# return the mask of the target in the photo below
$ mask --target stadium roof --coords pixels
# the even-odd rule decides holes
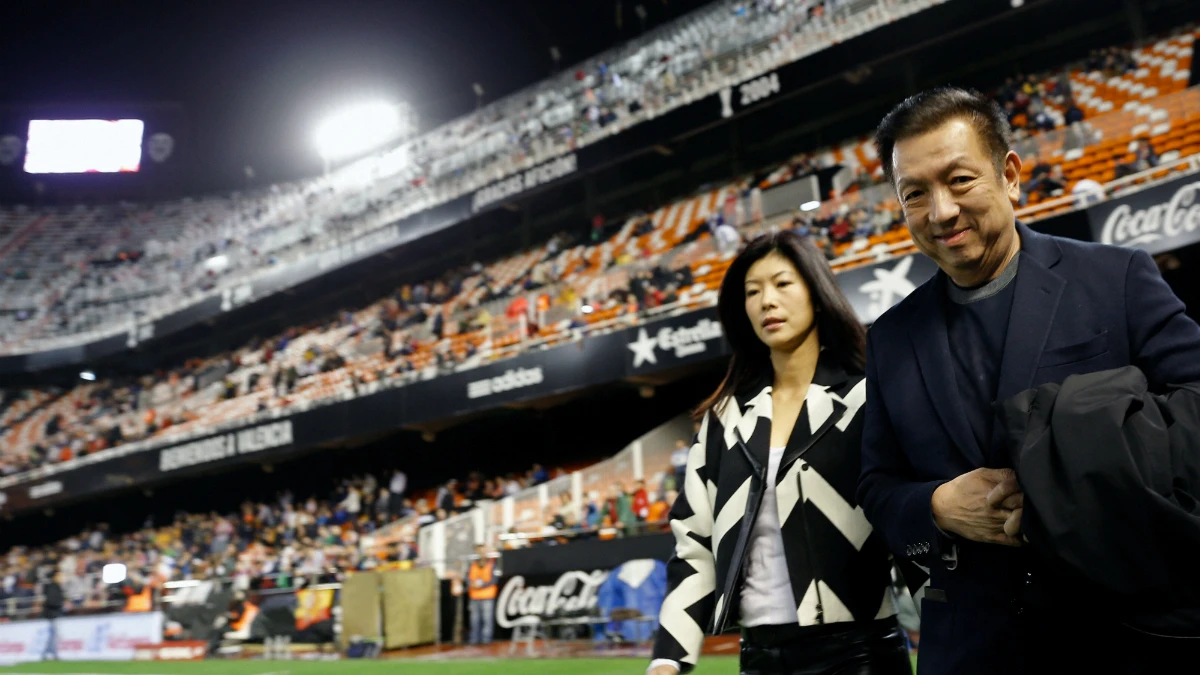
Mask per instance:
[[[313,127],[329,109],[367,95],[403,99],[416,108],[424,130],[471,111],[477,105],[472,83],[481,83],[486,103],[538,81],[552,72],[550,46],[558,46],[564,68],[642,33],[636,7],[644,6],[646,30],[707,4],[701,0],[597,0],[565,3],[554,0],[409,0],[390,2],[295,0],[285,3],[212,1],[198,3],[128,2],[112,4],[71,1],[23,6],[20,19],[0,26],[0,67],[7,77],[0,104],[172,102],[182,103],[189,121],[192,149],[182,188],[190,193],[246,187],[245,165],[253,166],[257,185],[320,173],[321,162],[309,143]]]

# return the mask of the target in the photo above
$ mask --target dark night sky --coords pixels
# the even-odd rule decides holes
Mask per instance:
[[[483,84],[486,103],[551,74],[550,44],[559,46],[566,67],[641,33],[634,7],[640,2],[647,8],[647,29],[707,3],[700,0],[444,0],[236,2],[160,0],[156,2],[28,2],[5,4],[6,21],[0,22],[0,104],[84,104],[164,101],[183,104],[190,129],[186,185],[199,191],[243,186],[242,166],[254,166],[260,183],[318,173],[321,167],[310,142],[312,128],[324,113],[343,103],[376,96],[407,100],[419,111],[423,130],[471,110],[475,104],[472,82]],[[624,26],[615,25],[619,4]]]

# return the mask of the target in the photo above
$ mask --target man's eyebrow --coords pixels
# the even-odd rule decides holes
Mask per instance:
[[[936,174],[940,175],[958,168],[962,168],[965,164],[970,164],[971,157],[965,153],[961,153],[948,159],[937,169]],[[910,185],[920,185],[928,181],[918,178],[914,178],[907,176],[901,176],[896,179],[897,190]]]

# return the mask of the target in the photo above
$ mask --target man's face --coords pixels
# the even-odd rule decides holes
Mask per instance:
[[[893,152],[894,171],[897,191],[907,224],[917,247],[928,256],[959,285],[975,285],[985,282],[1000,271],[1017,247],[1013,207],[1018,202],[1021,161],[1015,152],[1008,152],[1002,172],[998,174],[985,144],[971,124],[964,119],[953,119],[927,133],[897,142]]]

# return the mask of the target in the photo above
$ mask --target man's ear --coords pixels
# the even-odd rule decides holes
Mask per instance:
[[[1014,151],[1010,150],[1005,157],[1003,170],[1003,178],[1008,196],[1012,205],[1018,205],[1020,198],[1020,182],[1022,163],[1020,156]]]

